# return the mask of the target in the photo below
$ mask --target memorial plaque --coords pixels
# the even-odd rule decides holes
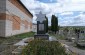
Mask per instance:
[[[39,24],[39,31],[44,31],[44,24]]]

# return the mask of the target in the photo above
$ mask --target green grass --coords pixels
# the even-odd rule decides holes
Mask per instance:
[[[26,33],[19,34],[12,36],[11,36],[7,38],[1,38],[0,36],[0,44],[3,43],[12,43],[10,42],[14,43],[12,42],[17,42],[23,39],[23,38],[32,37],[34,36],[34,32],[28,32]]]
[[[12,36],[14,37],[17,38],[15,37],[23,39],[24,38],[29,37],[33,37],[34,36],[34,32],[26,32],[28,33],[24,33]]]

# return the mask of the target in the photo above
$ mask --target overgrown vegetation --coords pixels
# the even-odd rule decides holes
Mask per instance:
[[[31,41],[23,50],[22,55],[66,55],[68,54],[64,51],[66,51],[64,47],[62,46],[61,45],[59,42],[55,41],[51,41],[37,40],[33,40],[35,41]]]

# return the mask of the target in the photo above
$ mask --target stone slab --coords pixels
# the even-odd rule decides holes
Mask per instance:
[[[49,40],[49,35],[47,34],[35,34],[34,37],[34,39],[38,39]]]

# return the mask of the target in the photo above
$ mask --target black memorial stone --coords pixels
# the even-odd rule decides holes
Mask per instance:
[[[38,20],[37,22],[37,34],[45,34],[46,30],[45,32],[45,23],[40,23]]]
[[[48,40],[49,39],[49,35],[47,34],[46,33],[45,27],[46,27],[44,22],[42,23],[41,24],[38,20],[37,22],[37,34],[34,35],[34,39],[39,39]]]
[[[40,12],[40,14],[38,14],[37,25],[37,32],[34,36],[34,39],[38,39],[49,40],[49,36],[50,35],[46,34],[46,26],[44,20],[45,20],[45,16]],[[39,15],[40,15],[40,16],[39,17]]]

